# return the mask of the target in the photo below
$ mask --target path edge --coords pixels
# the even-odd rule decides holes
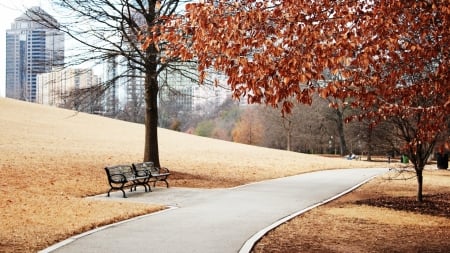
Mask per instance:
[[[150,216],[159,214],[170,211],[174,209],[177,209],[179,207],[171,206],[166,206],[166,208],[162,210],[155,212],[138,216],[118,222],[102,226],[99,227],[85,232],[80,234],[75,235],[41,250],[37,252],[40,253],[48,253],[52,252],[69,244],[81,238],[95,233],[104,230],[118,225],[136,220],[137,220]]]
[[[285,217],[268,226],[256,233],[245,242],[238,252],[239,253],[250,253],[256,243],[265,235],[272,230],[285,223],[302,214],[307,212],[312,209],[325,204],[343,196],[351,192],[365,184],[370,181],[379,176],[380,175],[375,175],[371,177],[344,191],[338,194],[318,203],[301,210]]]

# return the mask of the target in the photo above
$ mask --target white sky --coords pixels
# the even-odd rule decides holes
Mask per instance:
[[[6,34],[6,30],[10,29],[11,25],[14,21],[14,19],[20,16],[24,13],[27,8],[34,6],[40,6],[47,12],[52,15],[53,10],[48,0],[0,0],[0,97],[5,97],[5,61],[6,61],[5,57],[6,47],[5,49]]]
[[[0,0],[0,97],[5,97],[5,77],[6,71],[5,66],[6,58],[5,60],[6,46],[6,30],[11,28],[11,25],[14,21],[14,19],[22,15],[26,10],[28,8],[35,6],[40,6],[41,8],[61,22],[60,17],[58,19],[58,12],[54,11],[54,6],[51,5],[52,0]],[[101,66],[93,69],[96,74],[101,76]],[[73,45],[67,45],[70,44],[69,40],[66,35],[66,50]],[[87,67],[93,67],[91,66],[84,66]]]

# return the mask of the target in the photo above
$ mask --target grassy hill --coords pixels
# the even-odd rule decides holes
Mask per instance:
[[[144,146],[144,125],[137,124],[51,107],[8,99],[0,98],[0,191],[0,219],[2,226],[0,233],[0,251],[31,252],[44,248],[71,235],[105,224],[161,209],[163,207],[136,204],[105,202],[83,199],[87,196],[104,193],[109,189],[103,168],[108,165],[137,162],[142,161]],[[374,167],[371,163],[347,160],[340,158],[329,158],[239,144],[195,136],[158,128],[159,134],[161,164],[170,169],[173,174],[169,180],[172,186],[203,187],[228,187],[271,178],[292,175],[314,170],[353,167]]]
[[[64,166],[73,167],[79,165],[78,170],[84,170],[83,166],[89,166],[91,170],[103,172],[103,167],[107,165],[136,162],[142,160],[144,147],[144,125],[131,123],[83,113],[7,99],[0,99],[0,122],[2,129],[0,134],[1,142],[0,150],[3,154],[0,161],[0,166],[7,166],[20,167],[31,162],[40,164],[44,167],[60,168]],[[280,176],[297,174],[305,171],[360,166],[368,166],[367,162],[359,162],[264,148],[234,143],[191,135],[159,128],[159,139],[161,164],[175,171],[201,177],[216,176],[226,179],[228,186]],[[249,178],[244,178],[238,182],[234,182],[234,176],[229,179],[229,172],[251,174]],[[178,182],[182,184],[192,184],[192,182]]]

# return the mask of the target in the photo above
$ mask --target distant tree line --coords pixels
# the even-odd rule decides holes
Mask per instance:
[[[231,99],[226,100],[223,104],[214,108],[208,104],[190,113],[179,113],[173,102],[166,105],[161,105],[160,109],[165,118],[160,118],[160,127],[207,137],[271,148],[314,154],[330,154],[343,156],[352,153],[363,156],[370,160],[372,155],[400,155],[401,141],[395,135],[396,129],[392,122],[384,122],[373,127],[366,120],[345,122],[350,117],[359,113],[341,101],[333,101],[340,105],[336,107],[329,107],[330,101],[315,95],[311,105],[297,105],[290,114],[282,116],[278,109],[261,105],[243,105]]]

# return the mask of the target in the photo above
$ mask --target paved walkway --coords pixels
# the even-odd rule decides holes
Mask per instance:
[[[173,207],[168,210],[112,225],[74,237],[47,249],[42,252],[109,252],[154,252],[159,253],[184,252],[215,253],[248,252],[251,248],[252,244],[270,228],[315,206],[323,203],[382,173],[387,172],[387,169],[348,169],[342,170],[321,171],[245,185],[236,188],[207,190],[203,189],[171,188],[157,188],[151,193],[143,193],[141,188],[136,193],[128,194],[128,201],[164,204]],[[110,199],[103,195],[95,197],[99,199],[122,200],[120,192],[115,192]]]

